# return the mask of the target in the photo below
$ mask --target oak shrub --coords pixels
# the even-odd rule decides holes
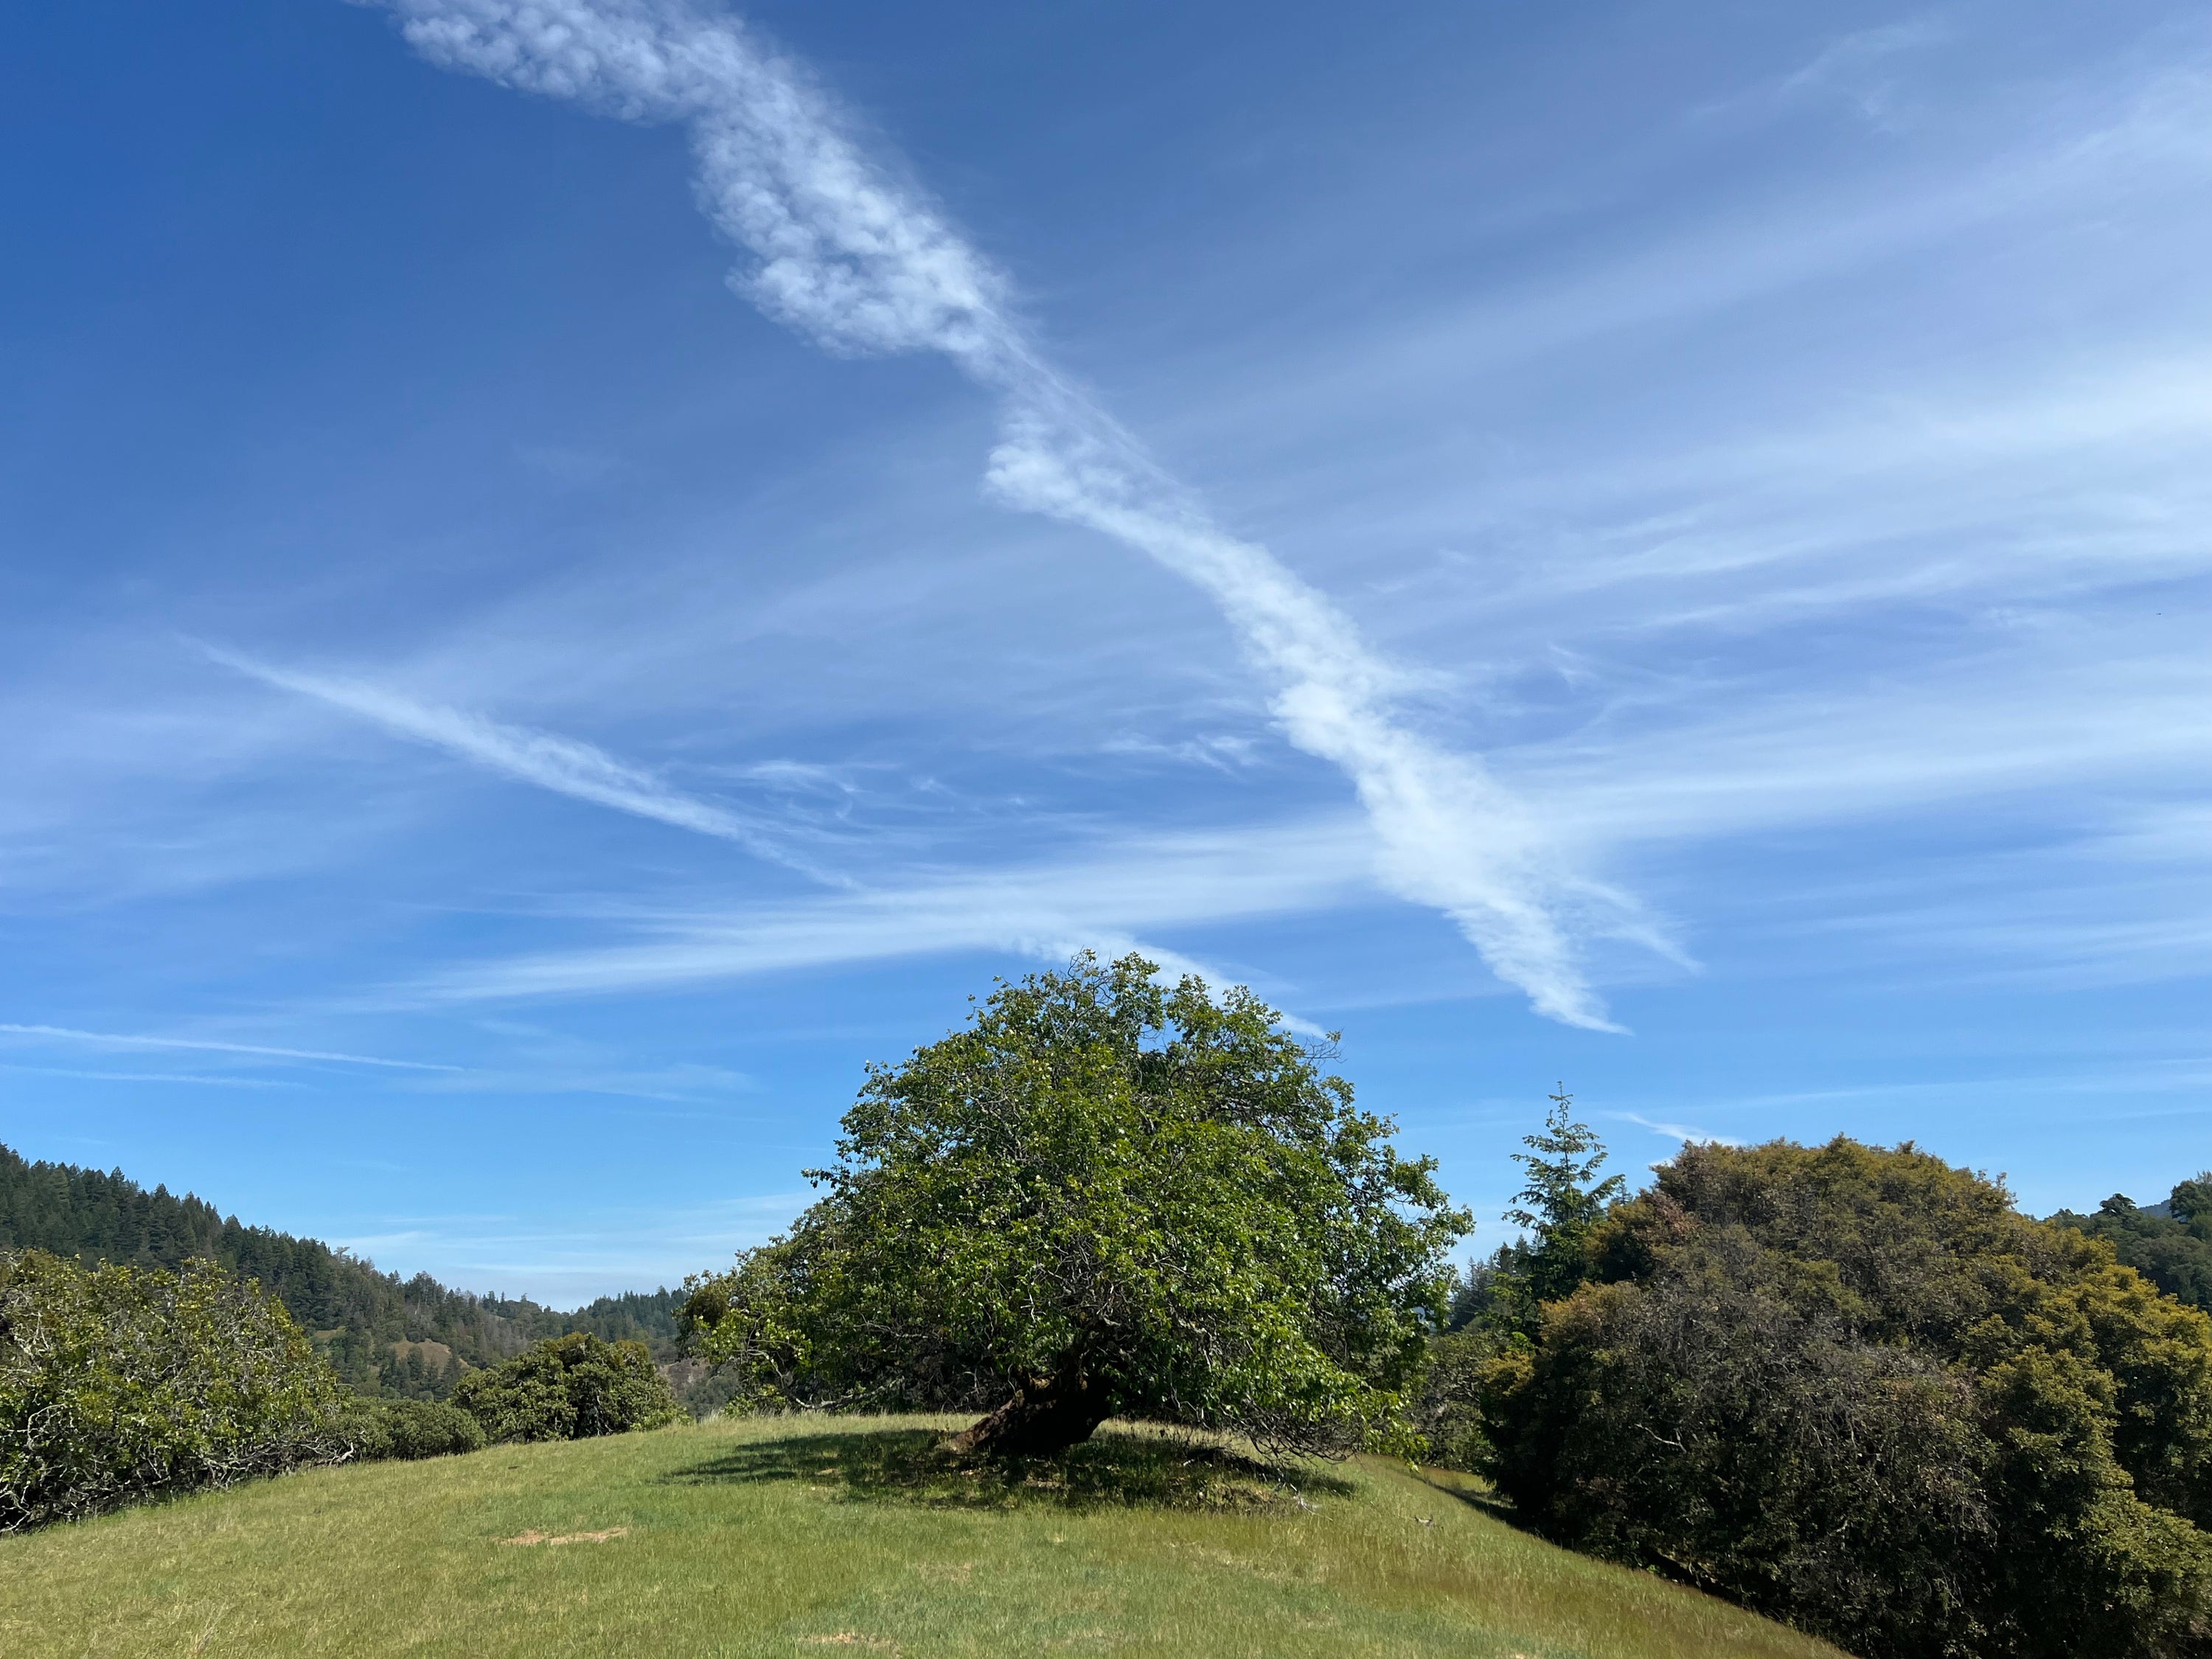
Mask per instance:
[[[539,1342],[504,1364],[467,1373],[454,1388],[452,1404],[480,1425],[485,1440],[492,1443],[584,1438],[662,1426],[686,1417],[641,1340],[607,1341],[591,1333],[579,1332]]]
[[[0,1254],[0,1532],[85,1516],[131,1502],[232,1483],[347,1455],[337,1381],[281,1304],[209,1261],[188,1260],[176,1271],[121,1265],[87,1266],[37,1250]]]
[[[1564,1543],[1663,1571],[1812,1630],[1872,1659],[2044,1659],[2091,1653],[2118,1659],[2212,1654],[2212,1324],[2118,1263],[2107,1243],[2021,1216],[2002,1186],[1906,1146],[1884,1151],[1839,1138],[1824,1147],[1688,1146],[1637,1199],[1617,1204],[1582,1241],[1582,1282],[1486,1362],[1480,1388],[1491,1472],[1527,1520]]]
[[[362,1398],[353,1403],[344,1416],[345,1436],[354,1461],[411,1460],[462,1454],[483,1449],[489,1443],[484,1428],[474,1415],[450,1403],[404,1398]]]

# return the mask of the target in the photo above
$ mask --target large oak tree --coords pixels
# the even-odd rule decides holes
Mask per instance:
[[[1448,1289],[1443,1252],[1471,1224],[1435,1184],[1433,1160],[1398,1155],[1391,1121],[1354,1108],[1352,1088],[1242,988],[1216,998],[1195,978],[1164,988],[1152,964],[1133,956],[1104,965],[1085,954],[1068,969],[1000,986],[963,1028],[894,1067],[872,1067],[829,1169],[808,1172],[825,1194],[784,1237],[696,1287],[687,1316],[711,1358],[739,1363],[761,1397],[805,1405],[973,1407],[987,1413],[956,1443],[963,1449],[1011,1454],[1048,1452],[1085,1439],[1110,1415],[1234,1430],[1272,1448],[1338,1451],[1395,1425]]]

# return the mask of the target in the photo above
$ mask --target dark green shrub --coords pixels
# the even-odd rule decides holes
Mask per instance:
[[[335,1376],[280,1304],[210,1263],[188,1260],[178,1272],[111,1265],[90,1268],[37,1250],[0,1255],[0,1532],[84,1515],[146,1498],[235,1482],[344,1455]]]
[[[1822,1634],[1871,1659],[2151,1659],[2212,1653],[2212,1544],[2194,1523],[2212,1518],[2212,1323],[2115,1262],[2109,1244],[2020,1216],[2002,1187],[1907,1147],[1887,1152],[1839,1139],[1826,1146],[1686,1147],[1646,1194],[1615,1207],[1588,1241],[1591,1282],[1544,1306],[1536,1341],[1510,1345],[1486,1369],[1483,1401],[1498,1484],[1529,1520],[1560,1541],[1687,1580]]]
[[[471,1413],[447,1403],[404,1399],[375,1399],[360,1401],[347,1415],[345,1428],[354,1459],[360,1462],[417,1459],[460,1454],[482,1449],[488,1443],[483,1427]]]
[[[679,1420],[685,1415],[641,1341],[608,1342],[586,1332],[543,1341],[501,1365],[468,1374],[455,1388],[453,1403],[472,1415],[492,1443],[582,1438],[654,1427]]]

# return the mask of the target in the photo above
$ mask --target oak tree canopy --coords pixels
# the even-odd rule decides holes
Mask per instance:
[[[1166,988],[1136,955],[1105,965],[1086,953],[1068,968],[1000,985],[963,1029],[867,1077],[829,1168],[809,1173],[825,1194],[781,1237],[694,1288],[686,1316],[709,1358],[739,1364],[757,1399],[806,1405],[974,1408],[987,1414],[957,1441],[960,1449],[1014,1454],[1047,1452],[1084,1440],[1110,1415],[1234,1430],[1273,1448],[1336,1452],[1394,1431],[1449,1289],[1443,1253],[1471,1224],[1435,1183],[1433,1159],[1399,1155],[1391,1120],[1357,1109],[1351,1090],[1259,1000],[1240,988],[1217,998],[1194,976]]]

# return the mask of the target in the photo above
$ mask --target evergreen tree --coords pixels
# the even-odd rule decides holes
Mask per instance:
[[[1626,1182],[1623,1175],[1599,1176],[1609,1155],[1595,1131],[1572,1116],[1572,1097],[1559,1084],[1541,1130],[1522,1139],[1528,1152],[1511,1155],[1523,1168],[1527,1181],[1505,1218],[1528,1231],[1528,1238],[1504,1245],[1486,1261],[1470,1267],[1455,1294],[1450,1326],[1455,1331],[1477,1322],[1496,1331],[1534,1335],[1540,1324],[1542,1304],[1570,1296],[1589,1274],[1589,1245],[1607,1208],[1621,1196]]]

